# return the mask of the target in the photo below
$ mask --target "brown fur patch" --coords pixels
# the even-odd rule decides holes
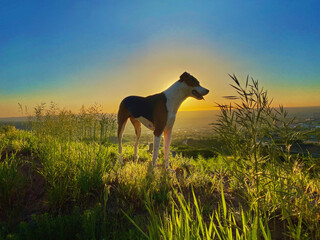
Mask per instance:
[[[168,116],[168,112],[167,110],[165,101],[159,101],[155,106],[155,108],[153,118],[153,122],[155,127],[154,134],[155,136],[159,137],[163,132],[167,122]]]

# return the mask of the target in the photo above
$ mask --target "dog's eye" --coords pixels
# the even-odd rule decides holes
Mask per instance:
[[[193,85],[196,87],[200,86],[199,81],[195,79],[193,82]]]

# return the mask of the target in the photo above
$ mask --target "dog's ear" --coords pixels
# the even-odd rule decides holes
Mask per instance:
[[[180,80],[178,81],[182,81],[180,82],[187,80],[189,78],[190,78],[191,75],[189,73],[185,72],[180,76]]]
[[[180,82],[185,82],[187,85],[192,87],[199,86],[199,81],[194,77],[190,74],[186,72],[184,72],[180,77],[179,83]]]

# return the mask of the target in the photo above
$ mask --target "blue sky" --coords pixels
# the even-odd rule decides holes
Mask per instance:
[[[216,93],[208,97],[208,101],[204,106],[209,109],[211,103],[220,99],[223,94],[227,93],[228,73],[234,73],[242,77],[250,74],[268,88],[271,95],[288,106],[320,105],[319,91],[320,87],[320,19],[319,15],[320,5],[317,1],[22,1],[7,0],[1,2],[0,13],[0,108],[3,116],[16,115],[17,102],[33,106],[42,102],[54,101],[71,108],[79,108],[83,104],[91,104],[95,102],[102,104],[107,112],[115,112],[119,101],[127,95],[137,92],[146,95],[164,90],[165,85],[177,80],[182,71],[187,70]],[[193,100],[183,106],[197,109],[202,104]]]

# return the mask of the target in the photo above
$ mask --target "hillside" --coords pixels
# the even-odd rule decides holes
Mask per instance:
[[[252,166],[233,157],[220,155],[206,159],[202,157],[190,158],[178,154],[170,160],[171,170],[163,171],[161,156],[156,169],[150,169],[151,154],[147,150],[147,146],[141,146],[139,150],[140,160],[133,163],[133,147],[129,145],[125,146],[125,164],[120,167],[117,163],[117,146],[92,142],[70,142],[49,137],[45,140],[32,133],[13,129],[1,134],[0,187],[1,230],[0,235],[2,239],[139,239],[146,237],[152,239],[186,236],[190,233],[190,240],[198,237],[211,239],[220,235],[224,239],[230,239],[230,234],[248,239],[255,235],[265,239],[293,239],[306,237],[316,239],[319,235],[319,176],[318,159],[304,158],[294,155],[290,156],[290,162],[282,162],[275,159],[259,163],[257,174]]]

